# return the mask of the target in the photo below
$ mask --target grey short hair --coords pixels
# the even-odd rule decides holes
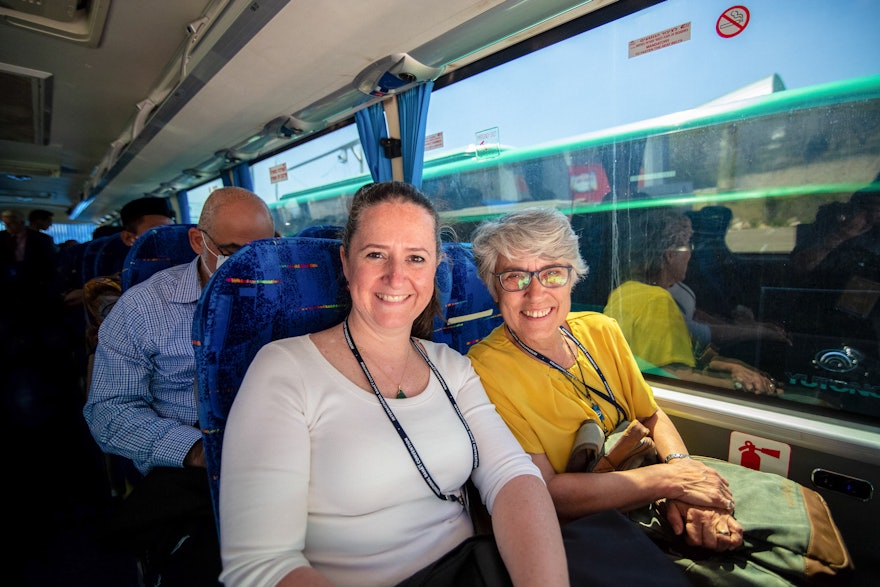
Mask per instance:
[[[579,240],[567,217],[556,209],[548,208],[528,208],[518,211],[509,213],[499,218],[482,222],[472,236],[473,248],[479,276],[491,291],[497,293],[497,280],[494,275],[499,256],[515,259],[526,257],[538,257],[550,260],[562,259],[566,263],[571,265],[575,274],[574,285],[588,274],[588,268],[579,251]]]

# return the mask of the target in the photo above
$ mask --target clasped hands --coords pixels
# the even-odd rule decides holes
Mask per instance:
[[[743,530],[741,525],[734,517],[734,505],[733,497],[726,480],[713,469],[697,461],[689,459],[677,459],[668,465],[674,472],[676,481],[681,484],[681,490],[677,496],[668,498],[659,502],[660,508],[676,535],[684,535],[687,545],[700,546],[719,552],[733,550],[741,546],[743,539]]]

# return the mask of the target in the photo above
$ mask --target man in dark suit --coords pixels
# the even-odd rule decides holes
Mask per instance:
[[[53,295],[56,269],[56,250],[52,236],[26,227],[21,212],[6,209],[2,214],[5,230],[0,231],[0,304],[4,311],[0,315],[0,366],[4,369],[21,361],[24,356],[44,354],[46,338],[45,334],[59,315],[60,305],[57,295]]]
[[[42,232],[26,227],[20,212],[13,210],[2,211],[2,219],[7,228],[0,232],[0,267],[2,267],[2,300],[7,313],[20,313],[17,309],[30,310],[39,310],[42,305],[50,299],[56,268],[56,248],[52,237]]]

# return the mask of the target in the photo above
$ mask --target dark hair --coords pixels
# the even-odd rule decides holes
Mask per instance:
[[[29,213],[28,218],[29,223],[36,221],[52,221],[54,213],[50,211],[41,209],[34,209]]]
[[[880,189],[876,189],[872,187],[867,187],[856,192],[851,196],[850,201],[853,205],[863,209],[869,210],[880,205]]]
[[[441,237],[439,217],[432,203],[420,190],[408,183],[397,181],[366,184],[355,193],[351,202],[348,219],[342,233],[342,243],[347,255],[350,250],[350,244],[360,225],[361,217],[366,210],[381,203],[392,202],[411,203],[421,207],[429,213],[433,219],[437,258],[440,259],[441,251]],[[440,308],[439,290],[435,278],[433,298],[414,322],[412,328],[412,335],[424,339],[432,339],[434,318],[441,315]]]
[[[149,215],[159,215],[174,219],[174,213],[168,200],[164,198],[150,196],[133,200],[124,205],[120,211],[120,219],[123,230],[137,234],[137,227],[143,217]]]
[[[122,231],[122,228],[118,226],[107,225],[103,225],[94,229],[92,236],[92,240],[96,239],[117,234]]]

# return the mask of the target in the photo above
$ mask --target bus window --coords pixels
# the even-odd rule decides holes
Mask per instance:
[[[435,202],[443,220],[465,242],[479,221],[521,206],[553,206],[569,214],[582,239],[583,254],[591,268],[589,278],[574,290],[578,309],[603,311],[611,291],[621,285],[625,258],[620,227],[640,208],[672,208],[691,220],[694,247],[683,282],[695,296],[700,316],[754,331],[754,336],[733,343],[724,339],[718,326],[714,345],[731,357],[765,373],[786,389],[779,401],[799,408],[873,419],[880,414],[880,303],[880,263],[871,252],[880,248],[866,233],[825,262],[846,275],[801,274],[797,270],[798,243],[817,237],[832,217],[853,216],[852,195],[879,181],[880,157],[880,70],[858,47],[871,34],[864,24],[816,3],[800,25],[829,35],[828,21],[837,38],[831,46],[803,43],[797,51],[768,51],[791,23],[782,10],[767,10],[747,41],[728,43],[714,31],[719,3],[665,2],[492,67],[478,64],[472,75],[445,86],[441,77],[431,99],[422,190]],[[362,166],[347,167],[349,174],[339,173],[349,147],[333,133],[261,163],[266,168],[286,162],[288,179],[271,187],[279,193],[271,208],[286,235],[312,224],[344,224],[350,195],[371,179]],[[625,43],[655,33],[659,22],[690,22],[690,30],[708,32],[669,47],[631,57]],[[704,54],[738,66],[720,77],[705,69]],[[691,389],[743,396],[735,389],[702,385]],[[790,342],[782,347],[761,328],[783,331]],[[810,60],[824,64],[806,73],[799,65]],[[661,368],[640,357],[650,373],[666,373]],[[498,143],[489,150],[479,143],[488,134]],[[680,91],[660,93],[659,88],[687,88]]]
[[[342,202],[332,202],[325,198],[307,196],[295,202],[291,198],[314,189],[320,192],[330,185],[349,184],[360,186],[371,181],[355,125],[348,125],[323,135],[302,145],[285,150],[252,165],[251,170],[254,183],[254,191],[269,204],[275,218],[276,228],[282,235],[294,235],[306,226],[322,224],[339,224],[348,214]]]
[[[223,187],[222,181],[218,178],[205,183],[197,187],[187,190],[187,203],[189,211],[189,218],[192,222],[196,222],[200,215],[205,202],[211,193],[215,190]]]
[[[730,357],[767,373],[786,389],[779,401],[805,409],[873,419],[880,414],[880,357],[878,351],[880,280],[880,244],[868,230],[825,263],[825,274],[800,275],[792,264],[799,242],[819,234],[824,217],[853,215],[852,195],[877,183],[880,170],[880,77],[876,68],[856,58],[862,27],[840,27],[841,39],[835,50],[820,59],[829,66],[788,86],[796,66],[780,54],[770,60],[741,45],[734,47],[710,36],[637,57],[622,54],[619,39],[633,40],[651,31],[651,17],[691,23],[693,31],[710,24],[709,8],[682,10],[685,3],[667,3],[570,38],[433,92],[427,134],[442,134],[444,148],[433,153],[435,161],[472,145],[477,130],[496,126],[506,148],[493,160],[459,159],[425,170],[425,191],[445,203],[443,215],[465,241],[476,222],[516,206],[554,206],[568,213],[581,235],[583,254],[590,266],[590,277],[573,292],[579,309],[603,311],[611,291],[622,284],[627,243],[621,242],[621,228],[639,208],[672,209],[688,217],[693,227],[692,251],[684,282],[694,292],[701,315],[754,331],[755,336],[719,345]],[[710,45],[725,53],[738,66],[734,75],[717,78],[702,70],[651,66],[663,58],[680,65],[697,58]],[[790,345],[759,335],[761,324],[784,331]],[[773,46],[771,31],[754,31],[753,48]],[[812,12],[808,27],[821,29],[827,13]],[[612,58],[594,67],[588,56],[598,53]],[[688,91],[659,94],[651,89],[681,86]],[[719,386],[718,393],[743,395],[739,391]]]

